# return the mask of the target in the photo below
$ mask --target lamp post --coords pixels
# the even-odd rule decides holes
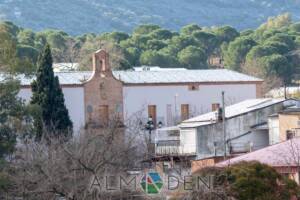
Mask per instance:
[[[151,116],[148,118],[147,124],[146,122],[145,127],[145,129],[149,131],[149,141],[151,144],[151,138],[152,130],[156,129],[155,128],[153,120]]]
[[[151,116],[148,118],[148,119],[147,123],[145,125],[145,129],[149,131],[149,141],[151,144],[151,139],[152,131],[155,130],[155,125]],[[164,125],[163,124],[160,120],[157,125],[158,128],[160,128]]]

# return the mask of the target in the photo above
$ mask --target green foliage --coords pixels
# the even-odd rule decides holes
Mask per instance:
[[[286,44],[289,48],[289,50],[293,50],[295,47],[294,38],[295,40],[294,36],[283,33],[279,33],[277,34],[276,34],[268,39],[268,41],[273,41],[280,42]]]
[[[33,46],[34,46],[35,39],[35,35],[33,31],[26,29],[27,30],[23,30],[19,32],[17,38],[18,38],[18,42],[24,45]]]
[[[194,31],[192,35],[195,40],[202,46],[204,47],[208,55],[212,54],[213,52],[217,47],[219,42],[217,36],[212,33],[207,32],[203,31]]]
[[[45,34],[47,41],[51,46],[53,48],[59,49],[63,50],[65,48],[66,38],[67,34],[63,32],[59,31],[49,30],[51,31],[47,31]]]
[[[141,53],[139,49],[135,47],[128,47],[130,48],[126,48],[125,51],[125,59],[134,66],[138,66],[139,64],[140,53]]]
[[[247,37],[240,37],[234,40],[233,42],[229,43],[227,50],[224,53],[224,58],[226,66],[231,69],[239,71],[241,70],[241,64],[245,62],[245,58],[247,54],[251,49],[252,47],[256,45],[256,42],[252,39],[246,36]]]
[[[16,37],[18,34],[20,30],[20,28],[11,22],[7,21],[5,21],[0,24],[0,29],[5,31],[5,32],[9,33],[14,37]]]
[[[13,154],[17,141],[17,137],[22,138],[26,137],[30,134],[31,130],[31,118],[29,114],[28,110],[23,101],[18,95],[20,88],[19,82],[11,79],[10,75],[7,75],[6,79],[0,83],[0,194],[6,191],[10,185],[10,181],[9,177],[6,172],[7,166],[6,158]]]
[[[103,38],[107,40],[109,40],[116,43],[120,43],[120,42],[129,38],[129,35],[127,33],[121,32],[111,32],[113,33],[109,33],[103,34]]]
[[[289,26],[289,30],[293,32],[298,33],[300,32],[300,22],[299,22],[292,24]]]
[[[249,51],[249,53],[247,55],[246,59],[247,61],[251,61],[259,58],[265,56],[271,55],[275,53],[278,53],[277,49],[275,47],[268,45],[259,45],[254,47]]]
[[[161,28],[157,25],[151,24],[144,24],[146,25],[141,25],[134,29],[133,34],[134,35],[145,35],[150,33],[158,29],[159,29]]]
[[[262,29],[279,28],[290,25],[292,23],[291,16],[289,13],[286,13],[279,15],[275,17],[272,17],[268,18],[267,22],[261,25],[260,28],[261,29]]]
[[[47,45],[46,46],[42,53],[39,57],[38,62],[38,67],[37,76],[36,80],[32,84],[32,88],[33,96],[32,94],[31,104],[39,106],[41,109],[41,116],[37,116],[34,120],[35,130],[37,139],[41,139],[43,137],[69,137],[71,133],[72,125],[68,112],[64,102],[64,97],[61,89],[59,85],[58,78],[54,76],[52,65],[52,59],[50,47],[51,46]]]
[[[0,66],[1,70],[7,71],[11,71],[10,66],[15,66],[16,50],[16,42],[13,38],[11,34],[2,29],[0,29],[0,44],[1,48],[0,55]]]
[[[16,138],[18,130],[22,122],[23,118],[24,110],[24,106],[22,101],[17,95],[19,91],[19,86],[17,82],[12,80],[8,80],[0,83],[0,159],[7,155],[12,153],[16,142]]]
[[[292,69],[286,57],[279,54],[273,54],[269,56],[265,56],[261,58],[260,58],[259,62],[265,75],[266,76],[274,74],[279,76],[285,83],[289,83],[291,81]]]
[[[229,26],[222,26],[224,27],[216,28],[214,31],[214,32],[219,39],[220,43],[224,42],[228,42],[232,41],[237,37],[239,36],[239,32],[235,29]]]
[[[291,75],[298,70],[299,64],[300,34],[299,23],[292,23],[288,14],[284,14],[270,19],[256,30],[245,30],[240,33],[234,28],[229,26],[215,27],[210,28],[206,27],[201,27],[196,24],[190,24],[183,27],[177,32],[161,28],[160,26],[152,24],[148,24],[137,26],[131,34],[120,32],[103,33],[98,35],[90,33],[79,36],[73,37],[62,31],[56,30],[47,30],[36,33],[30,30],[20,28],[8,22],[0,24],[0,39],[0,45],[9,47],[10,51],[0,56],[4,56],[6,60],[11,60],[10,67],[11,71],[16,71],[24,73],[32,73],[36,68],[34,67],[37,59],[38,52],[42,50],[47,42],[50,44],[54,62],[80,62],[80,70],[91,70],[91,54],[100,48],[107,50],[111,56],[111,66],[116,69],[129,69],[140,64],[147,65],[157,65],[163,67],[183,67],[199,69],[210,68],[207,64],[209,59],[217,57],[224,61],[225,67],[231,69],[258,76],[267,80],[267,75],[265,68],[273,70],[271,74],[275,78],[279,78],[280,82],[298,78]],[[269,62],[264,56],[280,55],[285,57],[288,64],[287,69],[282,72],[273,67],[267,67]],[[191,49],[196,51],[192,53]]]
[[[201,27],[196,24],[191,24],[186,26],[185,26],[181,28],[180,33],[183,35],[190,35],[195,31],[200,31],[201,29]]]
[[[177,62],[175,58],[171,56],[158,51],[148,50],[142,53],[140,57],[140,64],[143,65],[157,66],[166,67],[170,67],[179,66],[175,64]]]
[[[147,49],[152,50],[159,50],[167,46],[168,45],[164,42],[160,40],[154,39],[150,40],[148,40],[147,43]]]
[[[207,57],[204,50],[200,48],[193,46],[188,46],[179,52],[178,55],[179,62],[180,62],[182,66],[184,66],[189,69],[206,69],[207,67]]]
[[[165,29],[159,29],[155,30],[150,33],[150,37],[151,37],[157,40],[165,40],[170,39],[172,38],[174,34],[170,31]]]
[[[18,45],[17,48],[17,57],[18,57],[22,59],[26,59],[26,58],[30,59],[32,63],[36,63],[39,53],[39,51],[35,48],[31,46],[27,45]],[[31,70],[33,70],[32,68]]]
[[[299,186],[293,181],[287,179],[283,177],[273,168],[267,165],[256,162],[239,162],[241,163],[234,164],[222,169],[217,168],[207,168],[203,169],[195,174],[195,176],[204,174],[207,176],[209,173],[215,177],[215,182],[214,180],[215,187],[221,187],[223,188],[227,198],[241,199],[246,200],[290,200],[292,196],[296,196],[299,195]]]

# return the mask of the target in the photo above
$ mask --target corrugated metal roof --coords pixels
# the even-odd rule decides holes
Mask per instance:
[[[181,70],[159,71],[114,71],[113,73],[115,77],[126,83],[134,84],[147,83],[189,83],[196,82],[194,83],[209,82],[245,82],[252,81],[254,82],[263,80],[257,78],[240,73],[233,71],[225,69],[211,69],[209,70]]]
[[[185,68],[164,68],[157,66],[148,66],[142,65],[144,66],[133,67],[134,71],[175,71],[173,70],[177,71],[188,70]]]
[[[239,73],[234,71],[223,69],[216,69],[214,70],[182,70],[142,71],[113,71],[113,75],[118,79],[125,83],[132,84],[144,84],[167,83],[184,83],[219,82],[252,82],[261,81],[263,80],[254,77]],[[68,72],[54,72],[59,77],[60,83],[65,85],[70,84],[81,84],[85,80],[91,77],[93,71],[72,71]],[[20,80],[22,85],[29,85],[33,81],[34,77],[27,77],[23,75],[19,75],[15,77]],[[0,81],[4,79],[4,75],[0,73]]]
[[[251,99],[243,101],[239,103],[228,106],[225,107],[225,116],[226,118],[230,118],[236,116],[247,113],[251,111],[269,106],[278,103],[285,101],[285,99],[281,98],[277,99],[267,98],[263,98],[261,99]],[[178,126],[184,128],[191,127],[196,127],[215,123],[216,121],[217,115],[216,117],[216,112],[210,112],[184,121]]]
[[[223,167],[243,161],[258,161],[265,164],[276,167],[289,166],[299,166],[299,162],[298,159],[300,158],[294,155],[299,155],[300,151],[300,138],[295,138],[291,140],[290,140],[270,146],[266,147],[262,149],[233,158],[216,164],[217,167]]]
[[[83,82],[89,79],[92,74],[92,72],[87,72],[81,71],[83,72],[58,72],[54,74],[59,77],[60,84],[65,85],[79,85]],[[35,76],[26,76],[22,74],[20,75],[14,76],[14,78],[15,78],[21,82],[21,85],[26,86],[30,85],[35,78]],[[8,75],[2,74],[0,74],[0,82],[4,80],[7,76]]]

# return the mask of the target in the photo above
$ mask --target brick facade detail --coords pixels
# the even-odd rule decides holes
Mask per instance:
[[[84,83],[84,95],[85,113],[85,117],[86,125],[90,127],[96,128],[101,127],[108,125],[112,121],[118,120],[123,124],[123,86],[122,82],[118,80],[113,76],[111,68],[109,62],[109,57],[108,53],[103,50],[99,50],[93,54],[93,75],[88,81]]]

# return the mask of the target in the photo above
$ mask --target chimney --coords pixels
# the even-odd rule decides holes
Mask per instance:
[[[105,50],[101,49],[97,51],[93,54],[93,71],[97,74],[105,75],[106,72],[110,71],[109,60],[109,56],[107,52]]]

